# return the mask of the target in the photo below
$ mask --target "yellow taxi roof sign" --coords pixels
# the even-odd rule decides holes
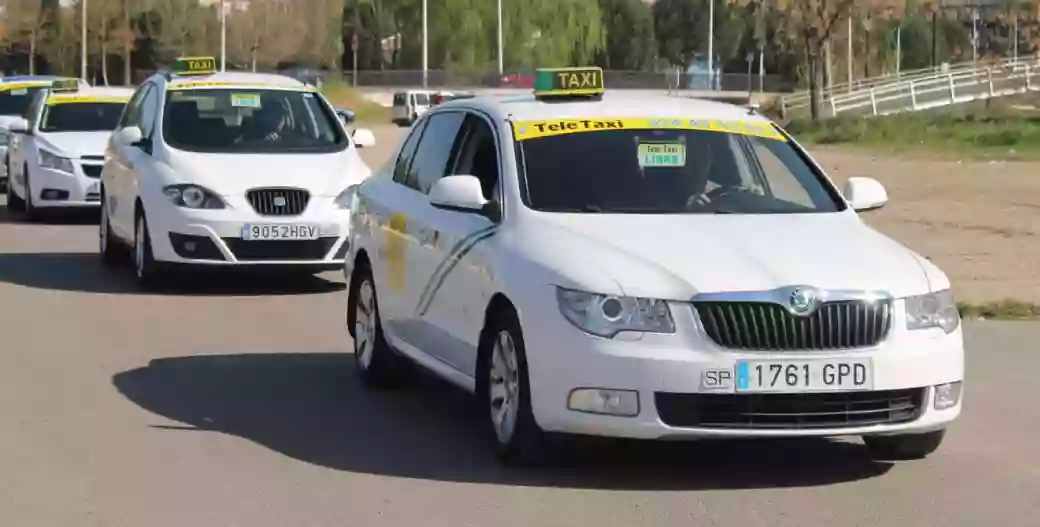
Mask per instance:
[[[572,67],[570,68],[546,68],[537,70],[534,82],[534,92],[537,99],[580,98],[599,98],[605,91],[604,85],[603,70],[598,67]]]
[[[75,79],[61,79],[53,82],[51,86],[51,91],[55,93],[68,93],[77,92],[79,89],[79,81]]]
[[[216,63],[214,57],[207,57],[200,56],[196,57],[180,57],[173,63],[172,72],[180,76],[205,75],[216,73]]]

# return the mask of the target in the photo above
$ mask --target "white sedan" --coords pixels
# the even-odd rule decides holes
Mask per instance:
[[[352,188],[371,173],[355,149],[375,144],[371,131],[357,129],[352,139],[325,98],[311,86],[285,76],[247,73],[213,73],[212,58],[190,58],[179,62],[184,68],[151,76],[139,88],[111,139],[102,178],[102,214],[100,224],[100,251],[105,262],[117,262],[130,246],[137,279],[144,285],[158,283],[172,267],[225,266],[276,267],[317,270],[341,267],[346,251]]]
[[[888,195],[877,180],[852,177],[841,192],[798,144],[764,117],[743,107],[683,98],[602,93],[602,74],[597,68],[539,71],[534,96],[453,101],[433,108],[414,125],[388,165],[358,187],[346,272],[349,278],[347,318],[361,380],[379,386],[402,381],[403,366],[413,362],[478,395],[498,452],[507,460],[536,460],[548,433],[565,433],[649,439],[755,437],[861,436],[874,456],[892,459],[923,458],[940,446],[946,428],[960,415],[964,357],[960,320],[948,278],[932,262],[867,226],[857,213],[884,206]]]

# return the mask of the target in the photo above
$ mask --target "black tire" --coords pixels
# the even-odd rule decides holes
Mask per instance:
[[[494,446],[496,455],[503,464],[518,466],[539,466],[547,461],[549,437],[536,422],[531,405],[531,394],[525,344],[519,320],[513,308],[503,307],[491,316],[481,336],[477,395],[481,398],[488,433]],[[516,395],[512,396],[517,404],[515,421],[510,436],[500,433],[494,417],[496,406],[492,393],[494,358],[496,342],[503,333],[510,337],[515,352],[517,371],[515,386],[519,388]]]
[[[154,259],[151,241],[147,226],[147,221],[144,211],[139,211],[136,215],[134,234],[134,268],[139,288],[147,290],[157,290],[164,282],[164,274],[160,263]],[[138,253],[139,249],[143,252]]]
[[[99,226],[99,251],[101,259],[103,265],[110,267],[125,263],[128,258],[127,248],[113,235],[107,210],[107,202],[104,194],[102,191],[101,202],[101,206]]]
[[[942,443],[946,430],[939,430],[925,433],[888,436],[867,436],[863,438],[869,452],[874,459],[895,461],[923,459],[936,451]]]
[[[24,212],[24,207],[25,203],[23,199],[17,195],[17,193],[12,189],[10,184],[11,178],[10,167],[7,166],[8,181],[6,189],[7,198],[6,203],[6,207],[9,212],[20,213]]]
[[[410,367],[408,361],[393,350],[385,339],[382,328],[375,286],[371,271],[366,264],[356,270],[354,277],[350,282],[348,310],[348,321],[353,323],[353,346],[356,372],[363,384],[369,388],[384,389],[400,386],[407,379]],[[361,297],[370,298],[370,303]]]
[[[27,165],[22,169],[24,170],[23,174],[24,184],[23,186],[25,195],[22,201],[22,207],[25,219],[28,221],[33,222],[39,220],[41,216],[41,212],[33,203],[31,181],[29,170]]]

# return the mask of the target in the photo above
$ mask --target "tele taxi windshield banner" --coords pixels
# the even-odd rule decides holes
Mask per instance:
[[[124,97],[108,96],[75,95],[69,96],[61,96],[53,95],[47,99],[46,105],[50,106],[64,104],[91,103],[101,103],[124,104],[128,102],[129,98]]]
[[[785,137],[770,123],[761,121],[740,121],[709,119],[694,119],[661,117],[659,118],[606,118],[584,119],[557,119],[513,122],[513,130],[517,141],[577,133],[613,130],[686,130],[711,131],[751,136],[784,141]]]

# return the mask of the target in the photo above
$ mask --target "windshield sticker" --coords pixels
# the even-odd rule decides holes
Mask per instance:
[[[261,98],[259,94],[231,93],[231,106],[238,108],[250,108],[257,109],[261,108]]]
[[[125,104],[129,101],[129,97],[103,96],[79,95],[73,95],[69,96],[53,96],[49,97],[46,104],[52,106],[62,104],[93,103]]]
[[[29,91],[25,88],[17,88],[19,89],[14,89],[10,91],[10,92],[12,96],[23,96],[27,94],[28,92]]]
[[[638,143],[638,161],[640,167],[666,167],[671,168],[686,166],[686,151],[685,144],[681,143]]]
[[[656,130],[660,129],[679,130],[711,131],[758,137],[784,141],[785,137],[768,121],[735,121],[712,119],[667,118],[618,118],[613,119],[561,119],[513,122],[514,135],[517,141],[584,132],[618,130]]]

